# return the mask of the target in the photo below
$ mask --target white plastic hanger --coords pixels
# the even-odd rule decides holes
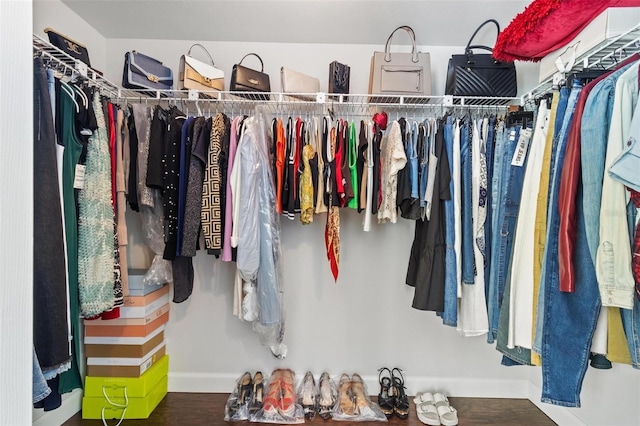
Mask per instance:
[[[79,111],[79,106],[76,100],[75,99],[75,91],[66,83],[61,80],[60,81],[62,90],[69,96],[75,105],[77,114]]]

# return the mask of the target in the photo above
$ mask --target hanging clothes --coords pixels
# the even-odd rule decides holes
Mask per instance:
[[[421,310],[428,310],[441,312],[444,308],[445,254],[445,231],[444,201],[450,199],[449,184],[451,177],[443,137],[443,127],[439,124],[435,139],[434,155],[438,160],[437,173],[434,174],[434,195],[430,220],[416,220],[414,240],[413,240],[406,279],[406,284],[415,288],[415,292],[412,307]]]
[[[388,137],[382,139],[381,151],[382,173],[382,183],[381,187],[382,195],[382,202],[378,214],[378,223],[384,223],[388,222],[397,223],[397,205],[398,173],[405,167],[407,160],[402,140],[402,133],[400,125],[397,121],[393,121]]]

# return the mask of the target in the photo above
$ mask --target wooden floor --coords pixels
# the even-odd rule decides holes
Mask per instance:
[[[526,399],[462,398],[450,397],[450,404],[458,410],[459,425],[479,425],[540,426],[555,425],[555,423],[550,419],[530,401]],[[224,407],[228,394],[176,393],[169,393],[147,420],[123,420],[123,426],[149,425],[230,425],[224,421]],[[411,402],[411,410],[409,418],[405,421],[393,416],[388,422],[395,426],[419,426],[423,425],[417,418],[413,402]],[[102,420],[82,420],[80,412],[63,425],[68,426],[102,426]],[[320,424],[333,423],[337,425],[343,425],[350,424],[362,426],[369,424],[380,424],[376,422],[360,422],[354,423],[325,421],[316,415],[315,421],[307,423]],[[108,424],[116,424],[112,421]]]

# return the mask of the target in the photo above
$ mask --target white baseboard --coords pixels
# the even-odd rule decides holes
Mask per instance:
[[[541,388],[529,380],[529,394],[528,399],[556,423],[563,426],[585,426],[585,423],[583,422],[571,412],[570,408],[560,406],[541,402],[541,396],[542,392]]]
[[[45,412],[44,409],[33,409],[32,419],[33,419],[32,426],[56,426],[61,425],[81,410],[83,393],[82,389],[76,389],[68,394],[64,394],[62,398],[62,405],[57,409],[51,411]]]

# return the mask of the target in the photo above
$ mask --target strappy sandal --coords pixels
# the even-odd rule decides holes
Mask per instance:
[[[263,406],[263,412],[267,415],[271,416],[277,414],[280,402],[282,391],[281,387],[282,383],[281,375],[279,371],[273,371],[266,396],[264,397]]]
[[[319,394],[320,392],[318,414],[325,420],[329,419],[331,416],[332,409],[336,402],[335,385],[333,385],[331,378],[327,372],[323,372],[320,379],[319,384]]]
[[[416,410],[418,418],[421,422],[427,425],[434,426],[440,426],[440,419],[435,402],[434,396],[428,392],[420,393],[414,398],[414,402],[416,406]]]
[[[410,405],[409,404],[408,396],[406,395],[404,383],[404,378],[402,374],[402,370],[398,368],[394,368],[392,371],[392,378],[394,393],[394,399],[393,403],[394,411],[397,416],[402,419],[408,418]]]
[[[279,408],[280,414],[284,417],[293,417],[295,413],[297,398],[294,389],[294,375],[292,370],[287,369],[282,371],[281,386],[281,398]]]
[[[388,368],[384,367],[379,369],[379,377],[380,391],[378,395],[378,403],[383,413],[388,418],[392,416],[394,411],[394,405],[392,391],[391,372]],[[381,376],[385,370],[388,374],[388,376]]]
[[[439,393],[435,393],[434,396],[435,404],[439,417],[440,423],[445,426],[456,426],[458,422],[457,410],[450,406],[448,399],[444,394]]]

